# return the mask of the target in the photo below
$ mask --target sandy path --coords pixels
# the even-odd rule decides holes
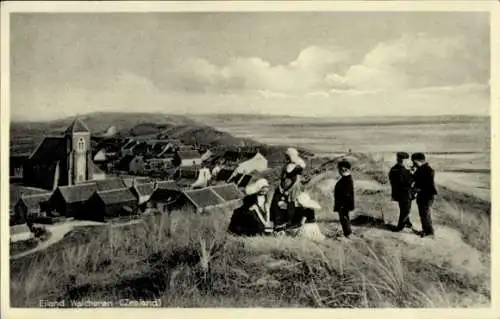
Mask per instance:
[[[132,220],[119,223],[114,223],[112,224],[99,222],[80,220],[67,222],[54,225],[46,225],[47,229],[52,233],[48,240],[40,243],[32,249],[23,252],[11,257],[11,259],[17,259],[34,253],[45,249],[58,242],[64,238],[69,232],[78,227],[89,226],[100,226],[121,227],[141,223],[144,221],[141,219],[136,219]]]
[[[457,273],[465,273],[471,275],[480,274],[488,272],[489,267],[481,262],[481,258],[482,254],[476,249],[463,241],[461,233],[457,230],[441,224],[436,224],[436,239],[432,239],[428,238],[422,239],[408,229],[400,233],[395,233],[385,229],[368,224],[359,226],[352,226],[354,232],[357,236],[352,240],[383,242],[385,246],[402,254],[409,260],[422,260],[440,267],[447,267]],[[318,178],[307,188],[312,188],[324,193],[331,192],[332,188],[336,181],[328,174],[322,174],[322,179]],[[319,222],[320,226],[328,237],[338,237],[341,233],[341,225],[332,217],[332,221]],[[358,189],[382,189],[383,186],[373,180],[360,180],[356,182]],[[414,227],[418,230],[420,224],[418,217],[414,219]],[[349,245],[349,243],[338,242],[342,245]]]
[[[63,239],[65,235],[75,228],[77,227],[90,226],[101,226],[106,224],[102,223],[90,221],[79,221],[70,221],[58,224],[46,226],[47,230],[51,232],[51,235],[48,240],[41,242],[34,248],[23,252],[13,256],[11,256],[11,259],[17,259],[47,248]]]

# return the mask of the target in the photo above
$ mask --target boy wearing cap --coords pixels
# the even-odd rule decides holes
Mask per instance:
[[[355,206],[354,201],[354,186],[353,179],[351,175],[351,165],[347,160],[342,160],[337,165],[339,173],[341,177],[338,181],[335,186],[334,193],[334,212],[338,213],[343,232],[345,237],[349,238],[352,233],[349,216],[350,211],[354,210]]]
[[[391,187],[391,194],[392,200],[398,203],[399,209],[399,219],[395,231],[402,231],[405,227],[412,228],[412,224],[410,220],[410,215],[413,196],[412,184],[413,182],[413,177],[409,169],[410,167],[410,157],[408,153],[404,152],[398,152],[396,155],[397,159],[397,163],[392,167],[389,173],[389,179]]]
[[[435,186],[434,177],[435,173],[433,169],[429,166],[423,153],[416,153],[411,156],[411,159],[416,169],[414,174],[415,188],[417,194],[417,198],[416,200],[422,225],[422,237],[434,236],[434,230],[433,228],[430,210],[434,200],[435,195],[437,195],[437,191]]]

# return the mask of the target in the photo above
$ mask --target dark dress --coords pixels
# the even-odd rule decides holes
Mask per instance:
[[[334,191],[334,211],[338,213],[343,232],[346,237],[352,233],[349,216],[350,211],[354,210],[355,206],[354,184],[352,176],[348,175],[349,176],[342,176],[336,184]]]
[[[402,230],[405,226],[412,227],[410,220],[411,206],[412,205],[413,193],[412,187],[413,181],[413,177],[409,170],[399,163],[392,167],[389,173],[389,179],[391,186],[391,194],[392,200],[398,202],[400,212],[398,224],[396,228],[398,230]]]
[[[300,187],[299,178],[303,171],[302,167],[296,165],[294,169],[288,173],[286,169],[288,164],[283,167],[280,180],[280,185],[275,189],[271,203],[270,210],[271,216],[270,216],[276,231],[284,230],[291,219],[294,213],[295,206],[294,201],[294,197]],[[281,201],[286,203],[287,207],[283,209],[277,204]]]
[[[266,234],[266,226],[252,207],[257,204],[258,200],[258,195],[248,195],[243,200],[243,205],[235,209],[231,218],[228,231],[234,235],[245,236],[257,236]],[[262,216],[266,218],[264,209],[260,210]]]

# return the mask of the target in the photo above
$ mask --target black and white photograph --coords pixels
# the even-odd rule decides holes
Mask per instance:
[[[286,10],[284,1],[266,12],[265,6],[242,10],[220,3],[204,10],[171,10],[166,2],[161,9],[145,10],[146,0],[134,10],[103,10],[106,0],[84,11],[66,9],[15,11],[8,12],[8,37],[2,51],[2,85],[8,85],[8,99],[2,99],[2,195],[2,235],[2,274],[5,307],[37,310],[69,308],[385,308],[457,308],[490,309],[494,303],[492,261],[493,226],[492,187],[492,75],[492,6],[479,10],[435,10],[371,10],[367,0],[365,10],[310,9]]]

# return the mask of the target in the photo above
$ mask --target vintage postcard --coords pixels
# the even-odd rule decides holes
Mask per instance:
[[[498,318],[499,217],[492,193],[498,193],[494,145],[498,133],[499,73],[499,3],[494,1],[472,2],[439,1],[203,2],[12,2],[2,3],[2,98],[1,119],[2,317],[108,316],[267,317],[395,316],[469,318]]]

